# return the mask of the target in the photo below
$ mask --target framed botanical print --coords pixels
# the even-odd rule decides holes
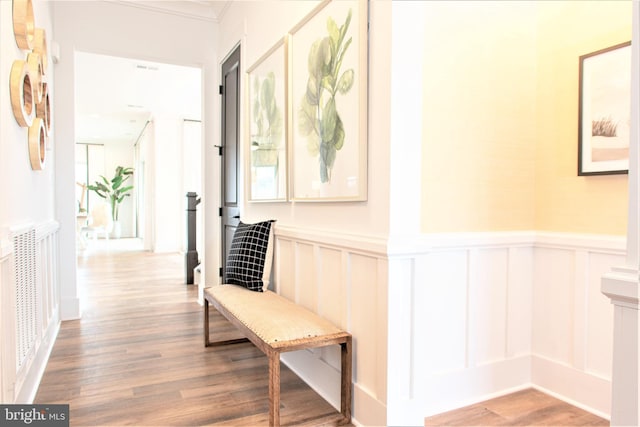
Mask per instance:
[[[363,0],[334,0],[323,2],[290,31],[289,52],[289,92],[291,96],[290,127],[291,140],[290,165],[291,199],[297,201],[359,201],[367,199],[367,81],[368,77],[367,60],[367,2]]]
[[[286,37],[280,40],[249,68],[247,72],[248,79],[249,117],[249,140],[247,146],[249,147],[248,186],[249,201],[286,201],[288,184],[287,177],[287,104],[287,46]]]

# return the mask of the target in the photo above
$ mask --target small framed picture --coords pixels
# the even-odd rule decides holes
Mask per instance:
[[[631,41],[620,44],[580,56],[579,73],[579,113],[578,176],[589,175],[620,174],[628,173],[629,163],[631,84]]]

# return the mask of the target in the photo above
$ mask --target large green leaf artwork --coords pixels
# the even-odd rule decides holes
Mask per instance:
[[[253,82],[252,116],[255,127],[255,132],[252,136],[252,161],[255,166],[276,166],[277,172],[277,164],[278,154],[277,150],[281,140],[283,131],[283,116],[281,108],[277,105],[276,98],[276,80],[274,72],[268,72],[265,77],[256,75]]]
[[[345,142],[345,128],[336,104],[336,96],[347,94],[354,85],[354,69],[341,70],[345,55],[352,41],[352,37],[346,38],[352,15],[351,8],[343,25],[339,27],[331,16],[327,18],[327,29],[328,35],[317,39],[310,47],[308,58],[308,78],[306,88],[298,113],[299,123],[298,129],[301,135],[307,138],[307,147],[311,155],[318,158],[321,183],[327,183],[331,181],[331,174],[338,152],[343,146]]]

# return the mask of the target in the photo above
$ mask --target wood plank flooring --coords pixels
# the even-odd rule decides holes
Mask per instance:
[[[70,403],[71,426],[202,426],[206,425],[245,426],[268,426],[268,359],[250,343],[204,348],[202,332],[202,307],[196,302],[197,287],[184,285],[183,257],[175,254],[155,254],[139,251],[91,251],[91,255],[78,257],[79,295],[83,311],[82,320],[63,322],[34,403]],[[508,425],[607,426],[607,421],[534,390],[528,390],[424,419],[426,426],[502,426]],[[338,412],[288,369],[282,365],[282,396],[281,417],[283,425],[330,425]],[[211,331],[224,330],[227,338],[238,337],[234,327],[211,309]],[[111,241],[107,244],[112,250],[123,243]]]
[[[187,426],[220,425],[253,426],[268,425],[268,359],[250,343],[236,344],[223,347],[205,348],[203,344],[202,308],[197,302],[197,287],[184,285],[184,258],[176,254],[154,254],[143,252],[106,252],[78,258],[79,293],[82,309],[82,320],[63,322],[34,403],[66,403],[70,405],[71,426]],[[337,411],[287,368],[281,367],[281,421],[283,425],[330,425],[329,419],[336,416]],[[238,336],[235,328],[212,309],[210,323],[212,331],[224,330],[230,338]]]
[[[425,418],[425,426],[610,426],[608,421],[590,413],[563,402],[537,390],[528,389],[459,409]]]

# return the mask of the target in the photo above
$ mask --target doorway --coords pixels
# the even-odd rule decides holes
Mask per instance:
[[[92,184],[103,175],[110,181],[117,166],[134,168],[134,176],[126,185],[133,185],[132,193],[123,200],[119,215],[122,226],[122,237],[143,240],[145,250],[161,252],[179,252],[184,251],[186,191],[201,191],[201,163],[194,150],[201,150],[202,68],[154,62],[144,60],[81,52],[75,52],[76,121],[76,144],[86,147],[101,147],[101,155],[82,166],[89,169],[86,181],[76,180],[78,188]],[[86,203],[94,203],[100,199],[94,192],[85,191]]]

